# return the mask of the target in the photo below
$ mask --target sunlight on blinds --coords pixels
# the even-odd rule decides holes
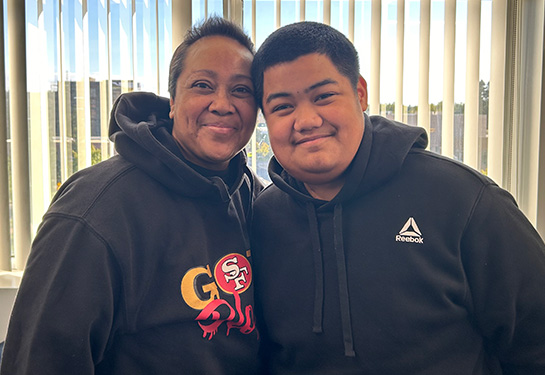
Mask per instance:
[[[513,194],[532,221],[540,214],[545,217],[543,198],[538,203],[539,183],[545,179],[545,172],[538,176],[539,133],[543,37],[543,1],[505,0],[117,0],[32,1],[3,0],[7,13],[2,18],[8,32],[4,37],[6,55],[0,57],[5,64],[6,100],[0,100],[0,111],[9,122],[0,132],[0,270],[23,269],[32,237],[53,194],[72,173],[110,157],[115,152],[108,136],[108,122],[112,103],[121,93],[136,90],[152,91],[168,97],[166,86],[171,53],[191,25],[213,14],[224,16],[242,24],[258,48],[267,36],[280,26],[304,20],[328,23],[346,35],[359,50],[361,74],[368,82],[369,112],[428,130],[431,151],[462,161],[489,176]],[[247,148],[250,166],[262,177],[267,178],[267,165],[272,153],[264,118],[259,114],[255,134]]]

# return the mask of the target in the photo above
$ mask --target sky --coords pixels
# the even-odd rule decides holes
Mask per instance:
[[[418,97],[420,4],[419,0],[405,0],[404,84],[404,105],[417,105]],[[381,103],[391,103],[395,101],[395,83],[396,75],[387,72],[395,72],[396,50],[397,0],[382,0],[381,83]],[[430,57],[430,80],[429,95],[430,103],[437,103],[443,99],[443,80],[444,12],[444,0],[431,0]],[[355,0],[355,29],[354,44],[360,56],[360,72],[365,79],[370,76],[371,32],[371,0]],[[455,102],[464,102],[465,92],[467,21],[467,0],[457,0],[456,5],[456,37],[455,88]],[[480,77],[487,83],[490,78],[491,10],[492,0],[482,0],[481,5],[481,34]],[[275,29],[276,6],[274,0],[256,0],[256,47]],[[331,25],[341,31],[348,37],[348,28],[349,0],[332,0]],[[281,8],[281,26],[300,20],[299,0],[283,0]],[[323,2],[318,0],[306,0],[305,19],[319,22],[323,21]],[[244,24],[246,32],[251,33],[251,0],[244,0]]]
[[[168,64],[171,55],[170,18],[171,0],[159,0],[160,20],[165,20],[159,24],[160,41],[163,52],[158,58],[155,54],[157,41],[156,28],[156,5],[154,0],[135,0],[135,28],[134,32],[136,43],[133,44],[132,0],[110,0],[111,24],[111,48],[108,52],[108,31],[107,0],[87,0],[87,13],[82,15],[82,0],[62,0],[59,13],[59,0],[44,0],[41,4],[35,1],[26,1],[27,26],[29,73],[29,90],[39,90],[58,80],[61,68],[66,80],[81,80],[87,70],[91,78],[97,80],[107,80],[109,67],[113,79],[131,80],[135,74],[137,79],[142,85],[142,89],[155,90],[157,77],[156,69],[158,62],[162,67],[160,73],[162,81],[168,73]],[[88,28],[88,41],[84,43],[85,29]],[[108,64],[108,53],[111,53],[111,65]],[[63,59],[58,58],[62,49]]]
[[[29,69],[31,85],[48,85],[58,77],[60,64],[67,79],[81,79],[88,66],[90,77],[99,80],[107,79],[108,73],[107,24],[107,0],[87,0],[88,11],[85,19],[82,15],[82,0],[61,0],[62,32],[57,29],[59,17],[59,0],[43,0],[43,9],[38,9],[35,1],[26,1],[28,35],[34,43],[30,43],[27,50],[31,63],[38,64],[37,69]],[[138,81],[142,81],[143,87],[153,87],[156,77],[157,59],[152,52],[156,50],[155,0],[136,0],[135,25],[136,44],[132,41],[132,0],[110,0],[111,18],[111,74],[114,79],[132,79],[134,70]],[[405,0],[405,14],[404,105],[416,105],[418,101],[418,74],[419,26],[420,6],[418,0]],[[395,72],[397,12],[397,0],[382,0],[381,85],[381,103],[395,102],[395,75],[387,72]],[[430,103],[438,103],[442,97],[443,36],[444,0],[431,0],[430,62]],[[371,0],[356,0],[355,31],[354,43],[359,53],[362,76],[368,77],[370,73],[370,58]],[[465,94],[465,73],[467,0],[457,0],[456,25],[455,102],[463,102]],[[481,80],[489,81],[491,27],[491,0],[483,0],[481,15]],[[256,0],[256,48],[275,28],[276,7],[274,0]],[[331,0],[331,25],[348,35],[348,0]],[[166,79],[171,52],[169,26],[167,22],[159,24],[160,39],[164,44],[163,52],[159,59],[161,81]],[[281,25],[300,20],[298,0],[283,0],[281,8]],[[319,0],[307,0],[305,19],[323,21],[323,2]],[[205,0],[193,0],[193,23],[205,17]],[[251,35],[251,0],[244,0],[243,28]],[[223,0],[208,0],[208,14],[223,14]],[[170,0],[160,0],[160,20],[170,16]],[[59,62],[59,32],[63,35],[63,60]],[[47,78],[30,71],[43,72],[44,56],[47,56]],[[82,42],[84,27],[88,28],[89,41],[87,45]],[[85,55],[89,56],[88,61],[77,57]],[[86,55],[84,48],[89,48]]]

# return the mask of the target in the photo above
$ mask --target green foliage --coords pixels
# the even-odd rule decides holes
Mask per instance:
[[[96,148],[95,146],[91,145],[91,165],[94,165],[102,161],[102,152],[100,148]],[[74,167],[74,173],[77,169],[78,161],[78,153],[74,150],[72,150],[72,163]]]
[[[268,160],[272,155],[272,150],[270,146],[270,143],[267,129],[265,123],[257,125],[255,136],[256,134],[256,141],[257,147],[256,152],[257,156],[257,160]]]
[[[479,85],[479,114],[488,114],[489,104],[489,83],[490,82],[486,83],[482,80],[480,80]]]
[[[465,103],[455,103],[454,108],[454,114],[464,114],[465,110]]]
[[[91,146],[91,165],[94,165],[102,161],[102,153],[101,149],[97,148],[92,145]]]

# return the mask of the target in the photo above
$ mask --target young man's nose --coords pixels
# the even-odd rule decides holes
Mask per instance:
[[[301,132],[315,128],[321,126],[323,120],[312,105],[305,105],[307,104],[298,106],[295,112],[295,121],[294,126],[295,130]]]

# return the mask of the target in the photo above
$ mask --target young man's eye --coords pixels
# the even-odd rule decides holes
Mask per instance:
[[[333,96],[335,94],[333,93],[324,93],[319,95],[318,95],[315,100],[316,102],[318,101],[327,99]]]
[[[279,104],[281,105],[277,105],[273,107],[272,108],[271,113],[279,112],[288,110],[291,106],[287,104]]]

